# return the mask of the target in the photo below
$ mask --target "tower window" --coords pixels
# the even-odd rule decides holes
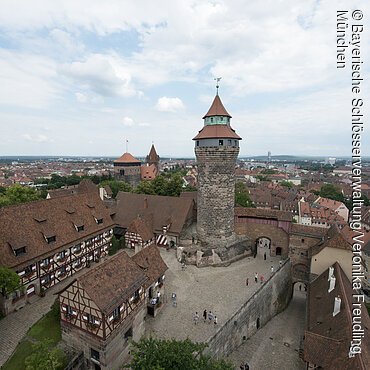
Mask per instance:
[[[120,175],[123,176],[125,175],[125,172],[122,168],[120,171]]]
[[[234,145],[237,146],[237,140],[234,140]]]
[[[230,145],[232,145],[232,141],[230,140],[228,140],[228,145],[232,146]]]
[[[196,141],[196,146],[199,146],[199,141],[200,140]]]
[[[211,117],[211,123],[213,123],[213,117]]]
[[[224,145],[223,140],[219,140],[219,146],[223,146]]]
[[[223,121],[223,117],[221,115],[220,120]]]

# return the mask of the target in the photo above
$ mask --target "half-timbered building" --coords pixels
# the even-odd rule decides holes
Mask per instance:
[[[119,192],[116,198],[117,201],[112,216],[118,230],[127,230],[133,221],[140,215],[141,218],[152,221],[151,227],[156,239],[155,241],[158,246],[169,246],[174,247],[178,245],[181,238],[196,219],[196,212],[195,203],[192,198],[139,194],[124,192]]]
[[[118,369],[127,360],[130,348],[129,343],[131,339],[137,341],[144,333],[144,318],[146,313],[145,296],[145,289],[148,279],[146,272],[135,263],[123,250],[116,255],[77,278],[59,294],[61,316],[62,338],[70,346],[84,352],[88,369],[97,369],[108,370]]]
[[[143,271],[148,278],[147,282],[145,284],[146,297],[147,313],[150,315],[155,317],[159,311],[163,308],[164,304],[163,298],[165,293],[164,288],[165,273],[168,268],[166,264],[161,257],[159,249],[156,245],[150,245],[134,255],[132,258]]]
[[[139,252],[142,248],[146,247],[155,243],[155,237],[152,228],[152,220],[147,218],[145,219],[139,215],[136,219],[132,221],[127,230],[125,237],[126,246],[135,250],[135,253]]]
[[[5,266],[17,272],[21,280],[20,290],[6,296],[0,294],[0,306],[2,313],[6,314],[22,307],[36,294],[43,294],[46,290],[82,269],[98,261],[107,254],[113,232],[113,222],[107,209],[96,191],[55,198],[6,207],[0,209],[0,266]]]

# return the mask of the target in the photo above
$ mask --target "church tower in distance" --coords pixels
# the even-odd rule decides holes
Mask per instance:
[[[235,242],[234,221],[235,168],[237,158],[239,151],[239,140],[242,140],[230,126],[231,115],[225,109],[218,94],[218,85],[217,88],[217,93],[209,110],[203,118],[204,122],[204,126],[194,138],[198,172],[197,215],[197,236],[202,245],[207,248],[228,246]]]

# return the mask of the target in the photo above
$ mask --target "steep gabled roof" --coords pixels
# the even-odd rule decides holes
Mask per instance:
[[[109,227],[113,227],[113,222],[107,209],[96,191],[61,197],[53,198],[0,208],[0,266],[6,266],[12,268],[25,266],[69,246],[90,235],[101,232]],[[15,256],[13,249],[26,246],[26,254]],[[44,237],[56,236],[56,241],[49,244]],[[79,232],[75,229],[75,224],[84,224],[84,230]],[[97,224],[94,215],[99,215],[103,220],[102,224]]]
[[[109,314],[117,307],[134,294],[134,292],[142,286],[148,279],[144,272],[140,268],[127,254],[125,251],[120,251],[115,255],[76,279],[102,312]]]
[[[146,286],[150,286],[152,284],[160,277],[164,274],[168,267],[161,257],[158,247],[153,244],[144,248],[139,252],[132,257],[132,258],[143,271],[148,278],[148,281],[146,282]]]
[[[223,105],[219,96],[220,95],[216,95],[211,106],[206,114],[203,118],[214,116],[226,116],[231,118],[232,117],[226,110]]]
[[[304,349],[304,357],[305,361],[320,366],[324,369],[333,370],[337,369],[346,370],[358,369],[361,370],[366,370],[366,364],[370,363],[370,319],[367,314],[365,305],[362,303],[362,320],[361,325],[365,332],[361,347],[363,352],[350,359],[348,354],[352,337],[352,296],[354,292],[351,283],[337,261],[333,266],[334,268],[333,274],[336,279],[334,289],[328,293],[329,284],[328,277],[329,269],[326,270],[310,284],[307,307],[307,326],[305,334]],[[334,304],[335,297],[341,297],[340,312],[333,316]]]
[[[152,144],[150,151],[147,157],[146,156],[146,161],[149,162],[155,162],[159,161],[159,157],[155,149],[154,144]]]
[[[128,228],[132,221],[139,215],[146,219],[151,215],[153,222],[153,231],[157,230],[162,231],[162,226],[168,226],[169,219],[171,219],[170,227],[168,231],[176,234],[180,234],[192,214],[194,203],[191,198],[187,198],[153,195],[139,194],[124,192],[119,192],[116,198],[117,199],[116,212],[113,217],[115,223],[124,228]]]

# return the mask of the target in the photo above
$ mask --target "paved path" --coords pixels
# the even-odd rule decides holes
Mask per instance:
[[[0,367],[10,358],[19,342],[25,337],[28,330],[33,325],[47,313],[50,309],[57,297],[55,294],[61,290],[75,278],[88,270],[82,268],[82,270],[58,284],[52,287],[46,291],[46,296],[41,298],[37,296],[33,297],[33,303],[27,304],[21,309],[8,315],[0,321]]]
[[[264,261],[263,256],[251,257],[240,260],[226,267],[208,267],[198,268],[194,266],[187,266],[186,270],[182,271],[181,266],[176,259],[174,251],[168,251],[162,249],[161,254],[170,269],[166,272],[165,286],[166,290],[167,303],[160,313],[154,318],[148,317],[146,321],[147,325],[147,334],[153,334],[162,338],[186,339],[187,337],[194,341],[205,341],[215,333],[219,326],[226,322],[261,285],[254,282],[254,272],[262,274],[266,280],[271,275],[270,271],[272,264],[276,270],[279,265],[279,257],[269,257]],[[218,316],[218,326],[201,321],[195,326],[193,322],[193,314],[197,311],[200,317],[204,309],[210,310]],[[177,293],[177,307],[171,306],[171,292]],[[249,287],[245,286],[247,276],[249,280]]]
[[[293,298],[286,310],[275,317],[228,357],[228,360],[235,364],[237,370],[242,361],[247,362],[250,366],[250,370],[305,370],[304,362],[299,357],[298,352],[300,339],[304,332],[305,318],[305,306],[306,298],[305,293],[295,290]],[[298,288],[298,284],[294,285]]]

